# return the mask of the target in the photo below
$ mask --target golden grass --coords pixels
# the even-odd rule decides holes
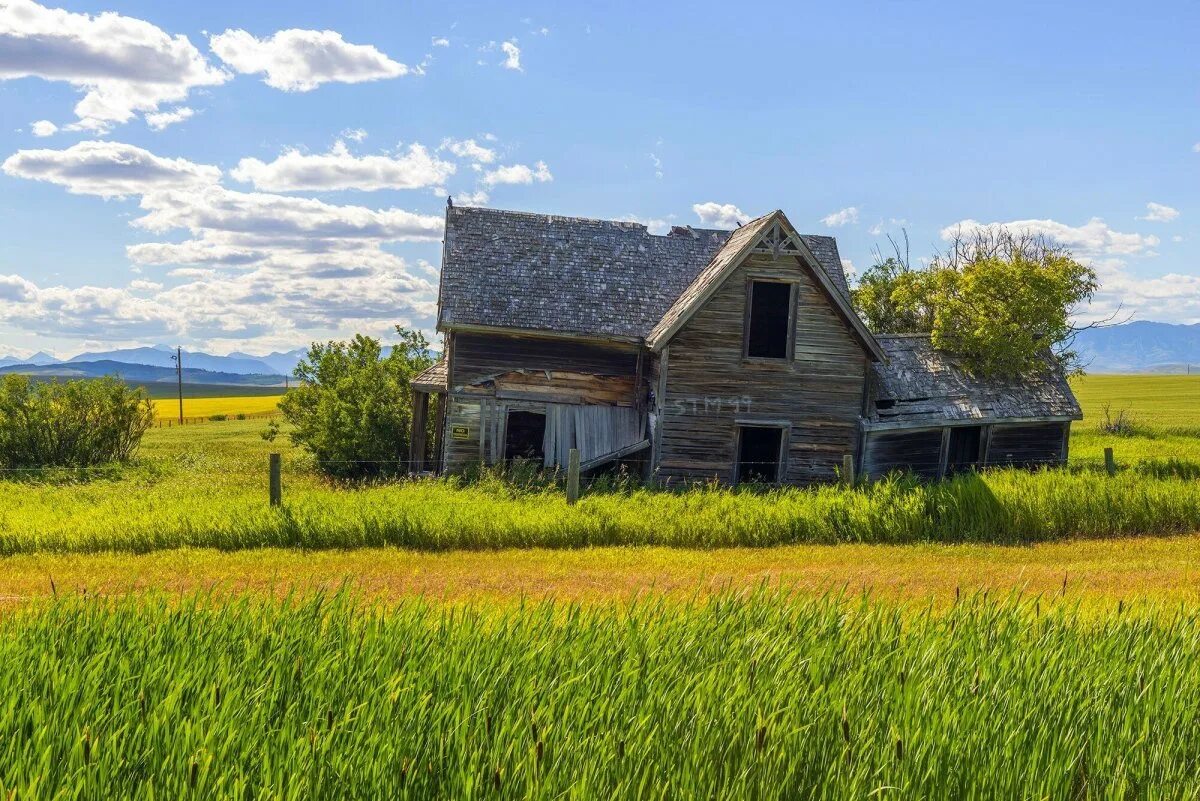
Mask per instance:
[[[1200,601],[1200,535],[1180,537],[1074,541],[1026,546],[958,545],[855,545],[695,550],[654,547],[614,547],[571,550],[531,549],[429,553],[387,548],[312,552],[284,549],[225,552],[203,549],[170,550],[147,554],[21,555],[0,559],[0,597],[10,603],[51,595],[52,585],[58,593],[121,594],[153,590],[180,592],[212,589],[219,593],[256,594],[335,588],[346,582],[368,597],[395,600],[415,594],[450,601],[507,601],[545,597],[582,602],[622,600],[647,591],[687,597],[729,587],[751,587],[767,582],[810,595],[840,589],[897,601],[948,603],[957,595],[978,592],[1063,595],[1089,606],[1110,608],[1118,602],[1193,603]]]
[[[184,398],[184,409],[183,413],[185,417],[208,417],[216,415],[258,414],[277,411],[279,402],[283,396],[279,395],[219,397],[207,398]],[[171,399],[155,399],[155,414],[158,419],[172,419],[178,416],[178,401]]]

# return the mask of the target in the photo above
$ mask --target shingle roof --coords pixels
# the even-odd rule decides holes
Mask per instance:
[[[436,362],[413,378],[411,384],[413,388],[429,392],[446,390],[448,383],[448,365],[447,360],[444,356]]]
[[[488,326],[635,339],[644,338],[734,232],[676,226],[667,236],[652,235],[642,224],[468,207],[447,208],[440,300],[439,327]],[[828,236],[802,236],[838,288],[848,293],[835,241]]]
[[[966,372],[947,354],[934,348],[928,335],[879,335],[877,339],[887,357],[887,362],[872,365],[871,396],[873,402],[866,421],[867,428],[911,427],[973,421],[986,422],[1043,418],[1082,419],[1081,410],[1061,370],[1047,358],[1046,369],[1041,374],[1016,379],[978,378]]]

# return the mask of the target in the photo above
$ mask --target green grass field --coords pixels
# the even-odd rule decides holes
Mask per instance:
[[[1200,732],[1200,618],[1178,610],[1155,619],[1124,615],[1085,621],[1050,599],[996,601],[967,597],[946,612],[902,615],[885,604],[834,597],[805,600],[759,592],[681,605],[648,600],[639,605],[591,607],[537,604],[500,611],[437,607],[411,601],[386,610],[328,596],[297,603],[136,600],[61,600],[0,619],[0,793],[6,798],[733,798],[1196,798]]]
[[[150,431],[136,467],[106,471],[11,474],[0,500],[0,554],[116,550],[140,552],[176,547],[213,547],[227,550],[258,547],[348,548],[389,546],[429,550],[636,545],[691,547],[767,546],[793,543],[1034,542],[1067,538],[1174,534],[1200,531],[1200,440],[1186,433],[1191,425],[1200,431],[1200,407],[1189,409],[1186,395],[1195,389],[1189,378],[1173,377],[1087,378],[1079,385],[1089,418],[1072,436],[1072,468],[1038,472],[999,469],[938,484],[885,481],[851,492],[832,486],[764,493],[701,489],[685,493],[648,490],[589,493],[577,507],[568,507],[558,488],[518,489],[496,480],[468,486],[440,479],[351,488],[325,483],[285,437],[269,444],[261,439],[262,421],[233,421]],[[1137,436],[1113,437],[1094,428],[1095,405],[1110,392],[1130,395],[1137,382],[1158,382],[1153,406],[1132,407],[1135,415],[1171,414],[1172,427],[1155,428],[1145,423]],[[284,509],[266,506],[267,455],[282,449],[286,467]],[[1113,479],[1102,471],[1103,446],[1114,445],[1122,471]]]
[[[887,482],[852,491],[836,487],[772,492],[595,490],[569,508],[557,489],[519,488],[492,478],[471,486],[432,480],[350,488],[325,483],[286,439],[265,443],[262,421],[231,421],[150,431],[136,466],[78,473],[7,474],[0,485],[0,798],[888,798],[1200,798],[1200,616],[1200,405],[1188,377],[1098,377],[1076,383],[1089,418],[1073,430],[1070,468],[1032,473],[1003,469],[932,485]],[[1095,426],[1098,407],[1107,401],[1135,416],[1135,434],[1116,438]],[[285,507],[268,508],[266,463],[272,449],[285,454]],[[1110,479],[1101,468],[1103,447],[1114,446],[1121,470]]]

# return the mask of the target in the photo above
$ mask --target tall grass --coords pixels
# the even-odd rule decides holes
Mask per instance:
[[[1196,798],[1200,743],[1200,622],[1194,613],[1085,622],[1045,601],[965,601],[946,614],[905,615],[888,606],[830,598],[805,601],[761,594],[680,605],[652,603],[586,609],[545,604],[489,614],[409,603],[388,612],[357,607],[343,596],[277,605],[266,602],[63,601],[26,609],[0,622],[0,797],[31,798],[746,798]]]
[[[892,479],[852,491],[834,486],[749,493],[704,487],[683,492],[639,490],[590,494],[572,508],[557,489],[515,489],[499,482],[463,485],[450,481],[423,481],[350,489],[325,486],[286,488],[283,509],[268,507],[265,490],[225,492],[220,485],[166,483],[166,487],[102,481],[79,485],[17,486],[0,499],[0,553],[122,550],[137,552],[188,546],[233,549],[263,547],[346,548],[386,545],[420,549],[548,547],[649,544],[686,547],[765,546],[794,543],[1033,542],[1073,537],[1170,534],[1200,530],[1200,481],[1125,471],[1112,479],[1100,472],[996,471],[931,485]]]

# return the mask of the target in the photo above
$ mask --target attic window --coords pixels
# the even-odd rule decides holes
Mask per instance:
[[[746,357],[785,359],[789,356],[790,329],[793,288],[791,283],[776,281],[751,281],[748,294],[748,307],[746,323]]]
[[[893,399],[876,399],[875,403],[876,409],[883,410],[894,408],[896,401]]]

